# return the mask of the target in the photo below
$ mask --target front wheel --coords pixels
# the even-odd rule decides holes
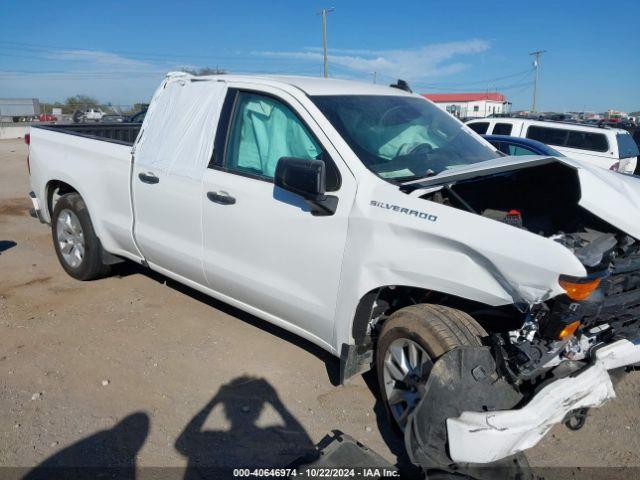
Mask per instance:
[[[409,417],[422,398],[427,380],[434,362],[445,353],[459,346],[482,346],[481,338],[487,336],[486,332],[474,319],[464,312],[448,307],[429,304],[418,304],[397,310],[383,325],[379,337],[376,354],[377,375],[381,394],[392,424],[403,431]]]
[[[52,217],[52,232],[55,251],[62,266],[69,275],[80,280],[92,280],[106,275],[110,268],[102,262],[103,250],[101,244],[95,233],[84,201],[78,193],[72,193],[61,196],[56,203]]]

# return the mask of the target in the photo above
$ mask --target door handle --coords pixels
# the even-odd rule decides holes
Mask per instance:
[[[139,173],[138,178],[144,183],[151,184],[155,184],[159,183],[159,178],[151,173]]]
[[[225,192],[207,192],[207,197],[210,201],[224,205],[232,205],[236,203],[236,199]]]

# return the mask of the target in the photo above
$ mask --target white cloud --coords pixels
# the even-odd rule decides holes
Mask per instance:
[[[329,55],[330,63],[351,71],[368,74],[374,71],[392,78],[403,78],[408,80],[419,81],[433,77],[454,74],[466,69],[468,65],[461,62],[449,62],[453,57],[481,53],[491,48],[488,41],[480,39],[471,40],[425,45],[417,48],[388,50],[346,49],[329,49]],[[263,51],[254,53],[266,57],[290,59],[304,61],[322,61],[322,52],[316,48],[309,48],[302,51]]]
[[[76,49],[78,50],[63,50],[48,54],[48,58],[59,60],[84,62],[85,63],[97,67],[103,66],[108,67],[118,66],[135,67],[147,67],[151,64],[139,60],[128,58],[114,53],[102,51],[88,50]]]

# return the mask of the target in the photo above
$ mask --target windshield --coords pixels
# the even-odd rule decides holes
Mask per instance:
[[[630,134],[617,134],[617,139],[619,151],[619,157],[622,158],[636,157],[636,156],[640,155],[638,147],[633,138]]]
[[[436,106],[425,100],[416,97],[361,95],[342,95],[338,96],[316,96],[311,98],[365,165],[381,178],[398,182],[408,181],[437,174],[445,170],[498,158],[501,154],[484,142],[467,127]]]

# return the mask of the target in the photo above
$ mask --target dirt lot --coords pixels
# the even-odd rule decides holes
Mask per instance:
[[[263,459],[284,465],[336,427],[351,434],[394,463],[402,449],[386,428],[374,394],[361,376],[344,386],[334,386],[338,363],[318,348],[260,320],[133,266],[121,269],[120,276],[83,284],[65,275],[53,253],[49,228],[28,216],[26,148],[21,140],[0,141],[0,465],[29,467],[48,462],[79,461],[96,464],[112,462],[142,466],[183,466],[211,462],[236,466]],[[640,466],[640,441],[640,373],[626,376],[617,389],[619,398],[591,414],[586,426],[578,433],[557,426],[542,443],[526,455],[534,466]]]

